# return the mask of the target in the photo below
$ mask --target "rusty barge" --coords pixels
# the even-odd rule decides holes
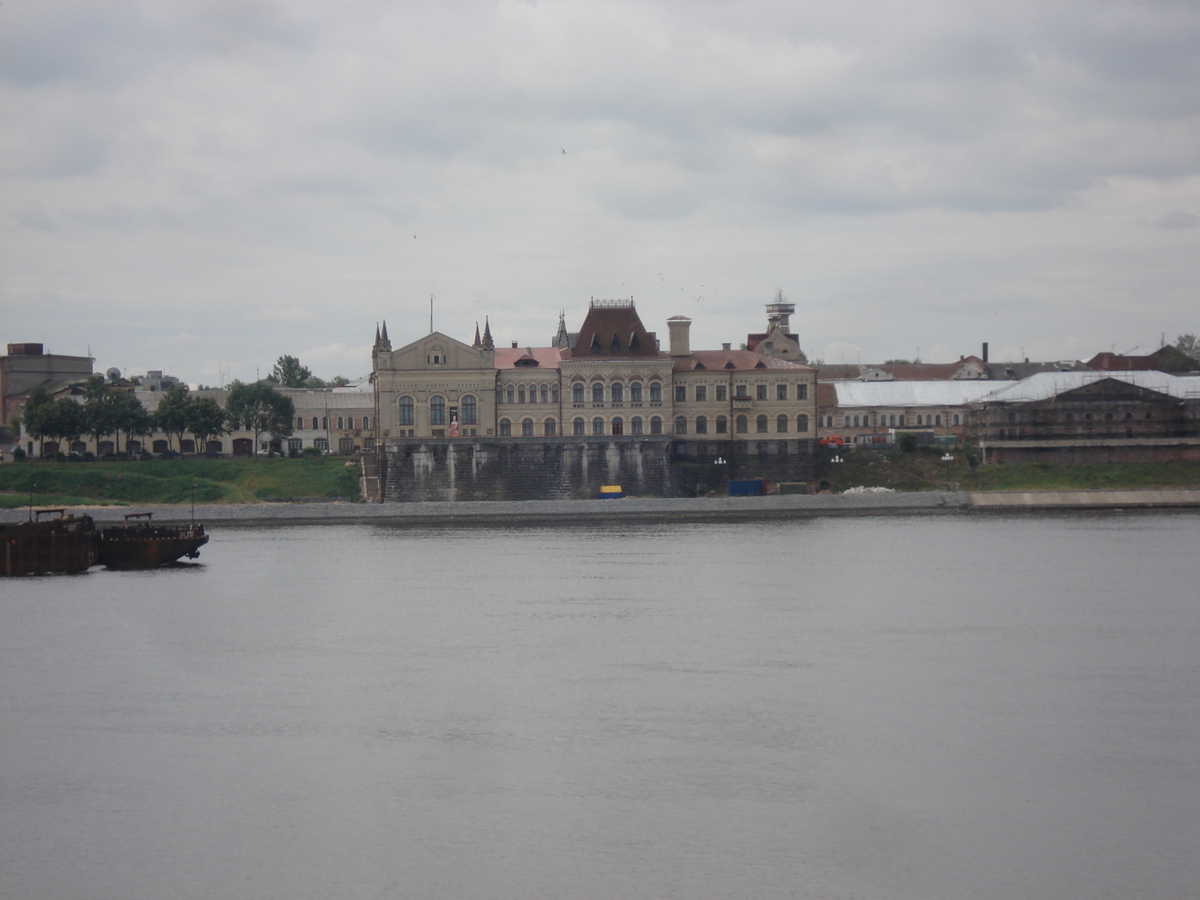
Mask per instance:
[[[15,524],[0,525],[0,574],[8,576],[83,572],[99,561],[99,534],[90,515],[68,515],[65,509],[43,509],[32,513],[29,521]]]
[[[138,569],[153,568],[177,561],[183,557],[194,559],[199,556],[199,548],[209,540],[202,523],[176,527],[157,526],[152,523],[152,512],[125,514],[125,525],[104,527],[99,533],[99,562],[111,569]]]

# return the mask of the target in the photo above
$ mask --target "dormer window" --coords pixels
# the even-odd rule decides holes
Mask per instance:
[[[595,353],[600,353],[602,350],[602,345],[598,335],[594,333],[590,346],[591,351]]]
[[[621,351],[621,346],[618,335],[614,333],[610,346],[610,352],[617,353]]]
[[[640,342],[635,331],[631,337],[629,341],[629,349],[634,352],[640,351]]]
[[[431,365],[442,365],[446,363],[446,357],[444,349],[436,344],[430,350],[427,356],[427,362]]]

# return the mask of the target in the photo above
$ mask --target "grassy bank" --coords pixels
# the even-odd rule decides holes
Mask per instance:
[[[187,459],[116,462],[56,462],[28,461],[0,466],[0,509],[28,505],[32,482],[34,506],[174,504],[191,503],[194,482],[196,503],[252,503],[270,499],[360,497],[357,462],[349,469],[343,457],[308,458]]]
[[[821,479],[836,493],[858,485],[886,487],[901,491],[930,490],[947,483],[957,483],[961,490],[1065,490],[1200,487],[1200,461],[1179,461],[1162,463],[1098,464],[1051,464],[1047,463],[971,465],[971,453],[961,448],[950,449],[953,461],[942,461],[945,448],[904,451],[843,450],[836,455],[844,461],[832,463],[833,453],[824,453],[820,464]]]

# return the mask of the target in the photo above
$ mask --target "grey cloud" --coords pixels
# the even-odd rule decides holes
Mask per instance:
[[[1176,209],[1167,213],[1154,223],[1155,227],[1163,229],[1194,229],[1200,226],[1200,217],[1187,211]]]

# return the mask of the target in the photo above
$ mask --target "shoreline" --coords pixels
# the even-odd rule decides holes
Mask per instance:
[[[928,515],[1070,511],[1200,509],[1200,488],[1135,490],[1029,491],[980,492],[952,491],[702,498],[639,498],[544,501],[482,501],[375,504],[343,502],[279,502],[239,505],[196,505],[194,518],[207,526],[228,525],[251,527],[370,524],[401,526],[458,526],[512,524],[711,522],[839,516]],[[129,511],[152,511],[156,524],[171,525],[191,522],[191,505],[145,505],[137,506],[69,506],[70,513],[91,515],[98,525],[120,523]],[[29,507],[0,510],[0,523],[15,523],[28,519]]]

